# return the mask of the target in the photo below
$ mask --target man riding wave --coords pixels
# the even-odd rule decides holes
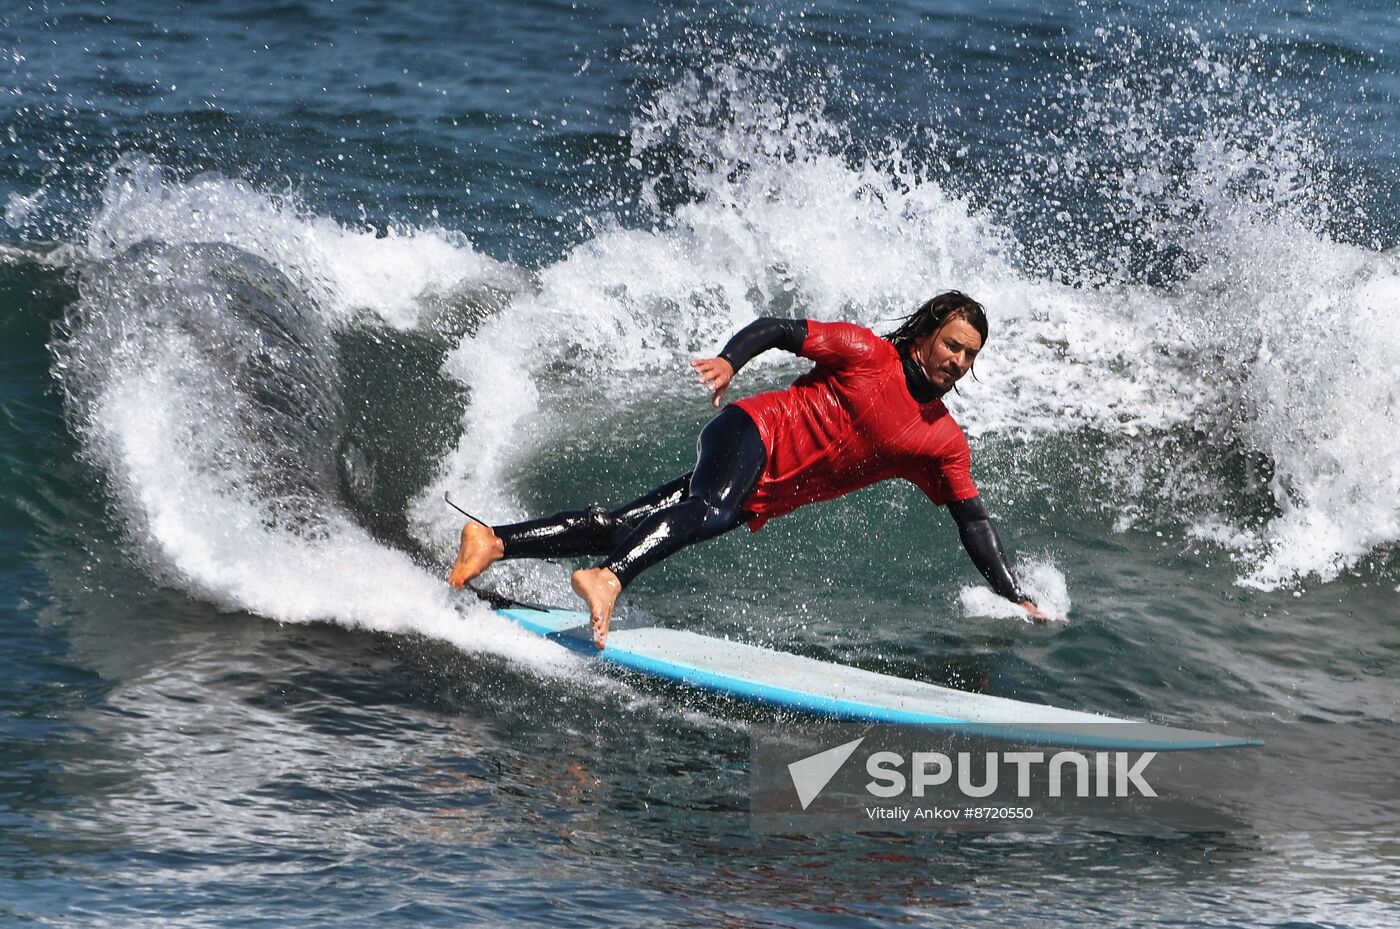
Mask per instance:
[[[961,541],[981,574],[998,594],[1020,605],[1037,621],[1048,618],[1021,589],[995,527],[971,477],[969,444],[941,399],[972,367],[989,334],[983,306],[961,292],[949,291],[927,301],[886,338],[853,323],[762,317],[733,336],[718,356],[691,362],[718,407],[738,369],[761,352],[777,347],[812,360],[816,365],[787,388],[753,395],[725,407],[700,433],[696,469],[615,510],[595,506],[495,528],[470,519],[462,530],[461,545],[448,581],[459,589],[499,559],[605,555],[601,564],[572,572],[572,588],[588,604],[595,643],[603,648],[618,595],[638,574],[684,547],[748,524],[751,530],[807,504],[835,498],[885,479],[902,478],[919,486],[934,504],[946,507],[957,524]]]

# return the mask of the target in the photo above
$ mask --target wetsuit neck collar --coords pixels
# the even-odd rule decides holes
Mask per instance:
[[[902,362],[906,386],[915,403],[924,404],[939,399],[942,395],[934,386],[921,366],[912,356],[912,341],[902,339],[894,343]]]

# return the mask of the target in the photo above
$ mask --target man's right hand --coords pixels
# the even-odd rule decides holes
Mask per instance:
[[[1029,599],[1021,601],[1019,605],[1028,612],[1035,622],[1046,622],[1050,620],[1050,616],[1038,608],[1036,604]]]
[[[698,374],[699,381],[704,384],[713,391],[712,406],[718,408],[729,385],[734,375],[734,370],[730,363],[722,357],[693,360],[691,364]]]

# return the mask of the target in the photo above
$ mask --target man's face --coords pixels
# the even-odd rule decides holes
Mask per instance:
[[[936,390],[941,394],[945,393],[972,368],[973,363],[982,346],[982,340],[978,330],[964,319],[955,318],[944,323],[940,328],[930,335],[914,340],[913,355],[921,366]]]

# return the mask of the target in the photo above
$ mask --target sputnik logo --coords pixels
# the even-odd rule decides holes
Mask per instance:
[[[788,769],[802,808],[805,811],[865,739],[862,737],[789,764]]]

